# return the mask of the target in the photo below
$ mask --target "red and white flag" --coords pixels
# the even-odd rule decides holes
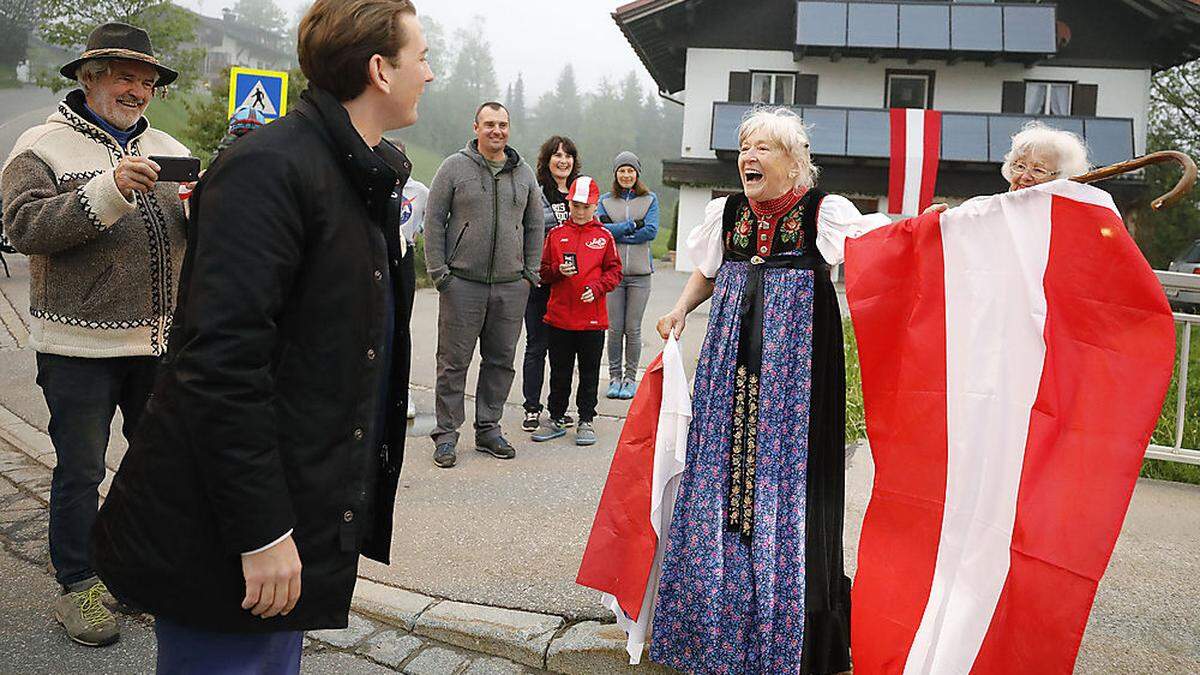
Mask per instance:
[[[630,407],[614,456],[577,577],[577,584],[602,591],[601,602],[615,614],[617,624],[627,633],[627,651],[632,665],[639,664],[651,622],[661,567],[680,479],[685,466],[687,433],[691,417],[690,390],[677,340],[671,335],[663,351],[648,367]]]
[[[933,110],[892,108],[890,112],[890,155],[888,211],[894,214],[915,215],[924,211],[933,201],[940,154],[941,112]]]
[[[868,435],[875,464],[875,483],[862,531],[852,605],[852,649],[856,674],[1071,673],[1098,585],[1112,553],[1170,379],[1175,346],[1173,320],[1160,285],[1128,234],[1108,193],[1064,180],[1018,191],[974,199],[951,211],[903,221],[846,242],[847,295],[859,345]]]

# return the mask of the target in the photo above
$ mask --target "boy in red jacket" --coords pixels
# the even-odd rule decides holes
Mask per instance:
[[[592,421],[596,413],[598,383],[604,339],[608,324],[605,296],[619,284],[622,277],[621,264],[612,235],[595,216],[601,191],[591,177],[581,176],[571,184],[568,194],[570,217],[566,223],[549,231],[544,247],[540,271],[542,283],[550,286],[551,292],[544,320],[549,329],[550,389],[548,400],[549,421],[530,438],[539,443],[564,436],[566,432],[563,418],[567,410],[576,358],[581,376],[575,399],[579,414],[576,444],[582,446],[593,445],[596,439]]]

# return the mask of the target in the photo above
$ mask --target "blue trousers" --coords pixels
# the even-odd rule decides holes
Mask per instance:
[[[124,419],[123,434],[130,439],[152,389],[158,361],[151,357],[84,358],[37,353],[37,381],[42,389],[50,414],[49,433],[58,459],[52,475],[49,524],[49,549],[58,582],[67,589],[95,576],[88,558],[90,532],[98,509],[98,488],[105,476],[105,460],[111,425],[116,409],[120,407]]]
[[[162,617],[156,617],[155,630],[157,645],[157,675],[297,675],[300,671],[303,631],[296,631],[252,634],[210,632],[186,627]]]

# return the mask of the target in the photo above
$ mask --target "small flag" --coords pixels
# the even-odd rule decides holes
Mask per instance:
[[[933,109],[890,109],[890,130],[891,148],[889,178],[888,211],[893,214],[918,215],[933,202],[940,152],[941,113]]]

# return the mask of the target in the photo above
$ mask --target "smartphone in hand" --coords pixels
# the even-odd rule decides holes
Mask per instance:
[[[186,183],[194,182],[199,179],[200,165],[200,160],[196,158],[183,156],[156,156],[152,155],[147,158],[156,163],[160,168],[158,176],[158,181]]]
[[[577,258],[575,253],[571,252],[563,252],[563,262],[569,265],[577,270]]]

